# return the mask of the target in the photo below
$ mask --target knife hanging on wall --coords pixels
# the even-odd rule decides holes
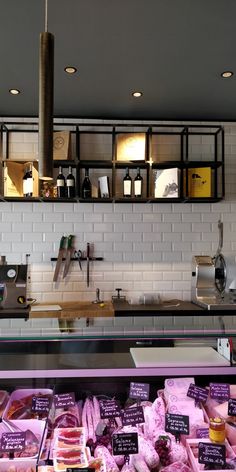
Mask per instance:
[[[53,280],[55,283],[58,279],[58,277],[63,259],[65,251],[65,245],[67,238],[68,237],[62,236],[60,242],[58,254],[56,265],[54,273]]]
[[[67,243],[66,258],[63,274],[63,278],[65,278],[68,273],[71,262],[72,257],[75,251],[74,247],[73,246],[74,235],[69,235],[67,239]]]

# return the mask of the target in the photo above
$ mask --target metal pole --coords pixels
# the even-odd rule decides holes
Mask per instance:
[[[40,52],[39,75],[39,157],[39,178],[44,179],[53,179],[53,102],[54,80],[54,36],[46,31],[40,34]],[[47,29],[47,12],[45,18],[45,29]]]

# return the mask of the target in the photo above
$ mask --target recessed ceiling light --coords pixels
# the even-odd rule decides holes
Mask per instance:
[[[231,71],[223,71],[225,72],[221,73],[221,76],[224,78],[229,78],[233,76],[233,72]]]
[[[17,95],[20,94],[20,90],[16,89],[10,89],[9,92],[10,93],[13,95]]]
[[[142,92],[136,91],[134,92],[132,92],[132,96],[137,98],[142,96],[144,94]]]
[[[77,72],[77,69],[75,67],[71,66],[66,66],[68,67],[65,67],[64,71],[69,74],[73,74]]]

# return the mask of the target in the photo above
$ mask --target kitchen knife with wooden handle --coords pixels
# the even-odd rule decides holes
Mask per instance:
[[[58,254],[57,261],[54,273],[53,280],[55,283],[58,279],[58,277],[60,270],[63,258],[65,250],[65,243],[68,237],[62,236],[60,242]]]
[[[73,243],[74,235],[69,235],[67,239],[67,243],[66,258],[63,274],[63,278],[65,278],[68,273],[71,261],[72,256],[74,252],[75,251],[73,247]]]

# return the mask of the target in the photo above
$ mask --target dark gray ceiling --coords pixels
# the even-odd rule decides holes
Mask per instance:
[[[75,117],[186,120],[236,120],[236,5],[236,0],[48,0],[48,16],[49,30],[55,37],[54,115]],[[45,0],[0,0],[0,116],[38,116],[39,35],[44,29]],[[78,73],[74,76],[69,76],[63,71],[66,64],[78,67]],[[220,75],[223,70],[233,70],[235,74],[231,79],[222,79]],[[20,96],[11,96],[7,91],[12,87],[22,89]],[[135,90],[143,91],[142,99],[134,99],[130,93]]]

